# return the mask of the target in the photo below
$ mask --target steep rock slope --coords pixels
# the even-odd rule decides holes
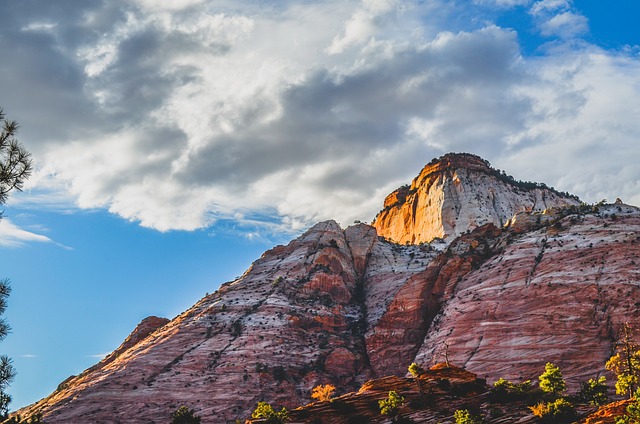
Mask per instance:
[[[534,378],[539,374],[540,364],[548,360],[561,366],[571,388],[604,370],[604,364],[611,354],[618,330],[623,322],[640,323],[640,209],[630,206],[617,204],[602,206],[583,215],[575,208],[531,219],[531,231],[523,232],[507,230],[498,235],[476,231],[456,241],[451,247],[457,249],[453,258],[475,256],[474,244],[490,245],[489,250],[479,254],[487,258],[468,271],[460,268],[454,276],[455,286],[416,356],[416,361],[431,363],[444,356],[445,345],[449,346],[448,352],[450,360],[483,377],[494,379],[501,377],[516,380]]]
[[[224,422],[247,418],[247,410],[262,400],[291,408],[306,403],[312,388],[320,383],[331,383],[346,391],[356,389],[372,375],[365,339],[365,330],[387,309],[391,298],[412,274],[422,270],[437,252],[416,246],[398,248],[395,244],[380,240],[371,226],[359,225],[343,230],[333,221],[319,223],[287,246],[279,246],[268,251],[238,280],[224,285],[215,293],[204,298],[193,307],[127,349],[65,382],[54,394],[19,412],[24,416],[41,411],[47,423],[164,423],[178,406],[185,404],[196,409],[206,422]],[[365,288],[365,277],[372,281]]]
[[[571,385],[602,370],[620,322],[637,322],[640,297],[637,261],[640,256],[640,209],[620,204],[596,207],[574,206],[575,200],[539,188],[540,199],[534,204],[549,206],[549,196],[557,196],[557,203],[571,205],[539,212],[521,211],[504,220],[505,227],[493,224],[494,208],[463,232],[460,224],[453,225],[462,235],[448,243],[398,245],[378,235],[374,227],[361,224],[343,230],[333,221],[319,223],[286,246],[278,246],[264,253],[238,280],[226,284],[171,321],[150,319],[111,355],[78,376],[66,380],[52,395],[18,412],[25,416],[41,411],[47,423],[165,423],[175,409],[184,404],[196,410],[205,423],[224,423],[246,418],[259,400],[290,408],[307,403],[311,389],[318,384],[334,383],[342,393],[355,390],[366,380],[387,375],[405,376],[408,364],[415,361],[426,365],[444,360],[447,345],[450,362],[467,368],[490,382],[502,376],[513,380],[535,378],[548,360],[560,364]],[[487,163],[472,164],[465,155],[455,155],[457,166],[430,165],[486,182],[468,188],[497,187],[504,182],[491,171],[473,174]],[[526,205],[532,192],[511,187],[508,197],[514,205]],[[412,238],[425,215],[417,215],[404,237]],[[482,192],[468,197],[483,199],[489,195]],[[482,215],[486,208],[466,208]],[[511,203],[496,198],[496,205]]]
[[[394,191],[385,199],[384,208],[375,218],[374,225],[380,235],[400,244],[430,242],[438,237],[449,241],[467,231],[489,223],[501,227],[516,213],[525,211],[530,212],[540,211],[553,207],[578,205],[580,201],[576,197],[560,193],[541,184],[517,182],[513,178],[490,167],[488,162],[475,155],[467,154],[448,154],[426,165],[418,176],[413,180],[410,186],[404,186]]]

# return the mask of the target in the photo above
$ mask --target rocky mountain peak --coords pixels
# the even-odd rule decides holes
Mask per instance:
[[[26,418],[37,413],[49,424],[122,422],[140,424],[165,422],[181,404],[193,409],[206,422],[221,423],[247,419],[259,401],[290,409],[295,423],[381,422],[377,402],[391,390],[400,390],[411,405],[413,397],[441,389],[436,408],[407,409],[415,423],[449,422],[452,411],[467,400],[449,396],[458,384],[474,383],[479,396],[489,387],[475,385],[476,379],[521,381],[536,378],[547,361],[562,367],[569,391],[601,372],[615,345],[617,330],[625,322],[639,322],[640,276],[636,262],[640,254],[640,208],[621,203],[577,206],[577,199],[539,184],[517,182],[474,155],[449,154],[427,165],[411,185],[396,191],[376,221],[376,228],[362,223],[343,229],[334,221],[320,222],[294,240],[266,251],[241,277],[225,284],[170,321],[156,317],[146,318],[120,347],[96,365],[62,382],[51,395],[16,412]],[[292,410],[310,402],[313,388],[324,383],[336,386],[339,402]],[[435,368],[421,382],[406,378],[408,364],[415,362],[426,368],[444,360],[467,371]],[[491,421],[493,424],[534,421],[525,406],[525,414]],[[340,405],[353,405],[352,416],[336,416]],[[448,244],[418,244],[430,237],[444,237]],[[452,385],[437,383],[446,378]]]
[[[448,242],[461,234],[488,223],[501,227],[518,212],[538,212],[549,208],[576,205],[580,203],[578,198],[567,193],[561,193],[543,184],[518,181],[505,173],[491,167],[489,162],[475,155],[464,153],[450,153],[430,162],[410,184],[399,188],[387,196],[384,202],[384,207],[375,218],[374,225],[379,235],[401,244],[409,243],[416,244],[442,239]]]

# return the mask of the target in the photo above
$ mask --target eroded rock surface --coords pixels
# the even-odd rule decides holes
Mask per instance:
[[[308,403],[311,389],[318,384],[335,384],[339,394],[357,390],[366,380],[391,375],[404,376],[411,361],[427,365],[448,360],[491,382],[501,377],[512,380],[535,379],[549,360],[560,366],[572,387],[602,371],[621,323],[640,319],[640,209],[625,205],[576,206],[576,200],[538,186],[527,190],[497,177],[481,159],[467,155],[447,155],[448,162],[429,165],[410,187],[387,198],[386,216],[380,215],[375,226],[391,231],[382,238],[371,225],[360,224],[343,230],[335,221],[320,222],[291,243],[268,250],[239,279],[226,284],[171,321],[148,318],[115,352],[78,376],[66,380],[52,395],[18,412],[25,417],[40,411],[46,423],[166,423],[181,404],[193,408],[205,423],[223,423],[246,419],[259,400],[290,409]],[[433,236],[448,239],[439,243],[404,244],[426,240]],[[421,209],[429,194],[432,205]],[[401,245],[389,241],[397,235]]]
[[[495,244],[487,259],[469,271],[459,270],[454,289],[415,358],[417,362],[432,363],[444,358],[445,344],[449,346],[448,353],[451,361],[492,381],[501,377],[512,380],[535,379],[546,361],[552,362],[561,367],[571,389],[602,371],[611,354],[618,330],[624,322],[638,322],[640,318],[640,210],[624,205],[600,206],[598,213],[572,214],[557,217],[556,223],[523,233],[506,231],[499,237],[490,240],[481,235],[479,242],[491,242]]]
[[[448,154],[427,165],[409,186],[403,186],[392,193],[385,199],[384,208],[375,218],[374,225],[380,235],[400,244],[430,242],[438,237],[449,241],[463,233],[488,223],[501,227],[518,212],[531,212],[542,211],[549,208],[580,204],[576,197],[563,194],[540,184],[518,182],[505,174],[491,168],[486,161],[474,155],[466,154]]]

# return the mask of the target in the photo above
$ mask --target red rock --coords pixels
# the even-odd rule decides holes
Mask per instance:
[[[426,166],[412,182],[410,188],[402,187],[387,197],[384,209],[375,217],[374,225],[380,235],[400,244],[430,242],[437,238],[451,240],[463,233],[488,223],[501,227],[518,212],[542,211],[549,208],[580,204],[578,199],[563,195],[545,186],[535,187],[517,182],[489,166],[488,162],[476,156],[468,154],[448,154]]]
[[[411,361],[427,365],[448,360],[492,382],[502,376],[510,380],[535,379],[549,360],[560,366],[571,388],[602,371],[620,323],[639,321],[640,209],[622,204],[603,206],[597,211],[579,206],[551,209],[545,213],[521,212],[559,204],[572,204],[576,201],[540,187],[528,191],[498,179],[483,160],[470,155],[450,155],[426,167],[408,190],[393,194],[386,215],[380,214],[375,226],[400,241],[423,241],[438,233],[448,242],[417,245],[398,245],[378,236],[374,227],[361,224],[343,230],[333,221],[319,223],[291,243],[266,251],[239,279],[225,284],[173,320],[148,319],[109,357],[63,384],[50,396],[18,412],[24,416],[41,411],[46,423],[166,423],[174,410],[185,404],[209,423],[246,419],[259,400],[293,409],[308,402],[311,389],[318,384],[334,384],[341,393],[356,390],[371,377],[404,376]],[[415,412],[416,422],[433,422],[433,412]],[[439,199],[421,210],[427,199]]]

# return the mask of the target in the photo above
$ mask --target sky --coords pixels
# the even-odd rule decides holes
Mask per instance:
[[[640,32],[635,21],[640,14],[640,2],[621,0],[364,0],[360,1],[94,0],[3,0],[0,18],[0,108],[21,126],[17,137],[33,156],[36,170],[20,193],[12,193],[0,222],[0,277],[10,277],[13,289],[5,316],[13,331],[0,345],[0,352],[11,356],[18,373],[9,390],[15,409],[50,394],[66,377],[81,372],[117,347],[145,316],[174,317],[205,295],[242,273],[266,249],[288,241],[316,222],[331,218],[346,226],[357,220],[370,223],[389,192],[410,180],[433,158],[449,152],[473,152],[520,180],[543,182],[593,203],[606,198],[640,206]]]

